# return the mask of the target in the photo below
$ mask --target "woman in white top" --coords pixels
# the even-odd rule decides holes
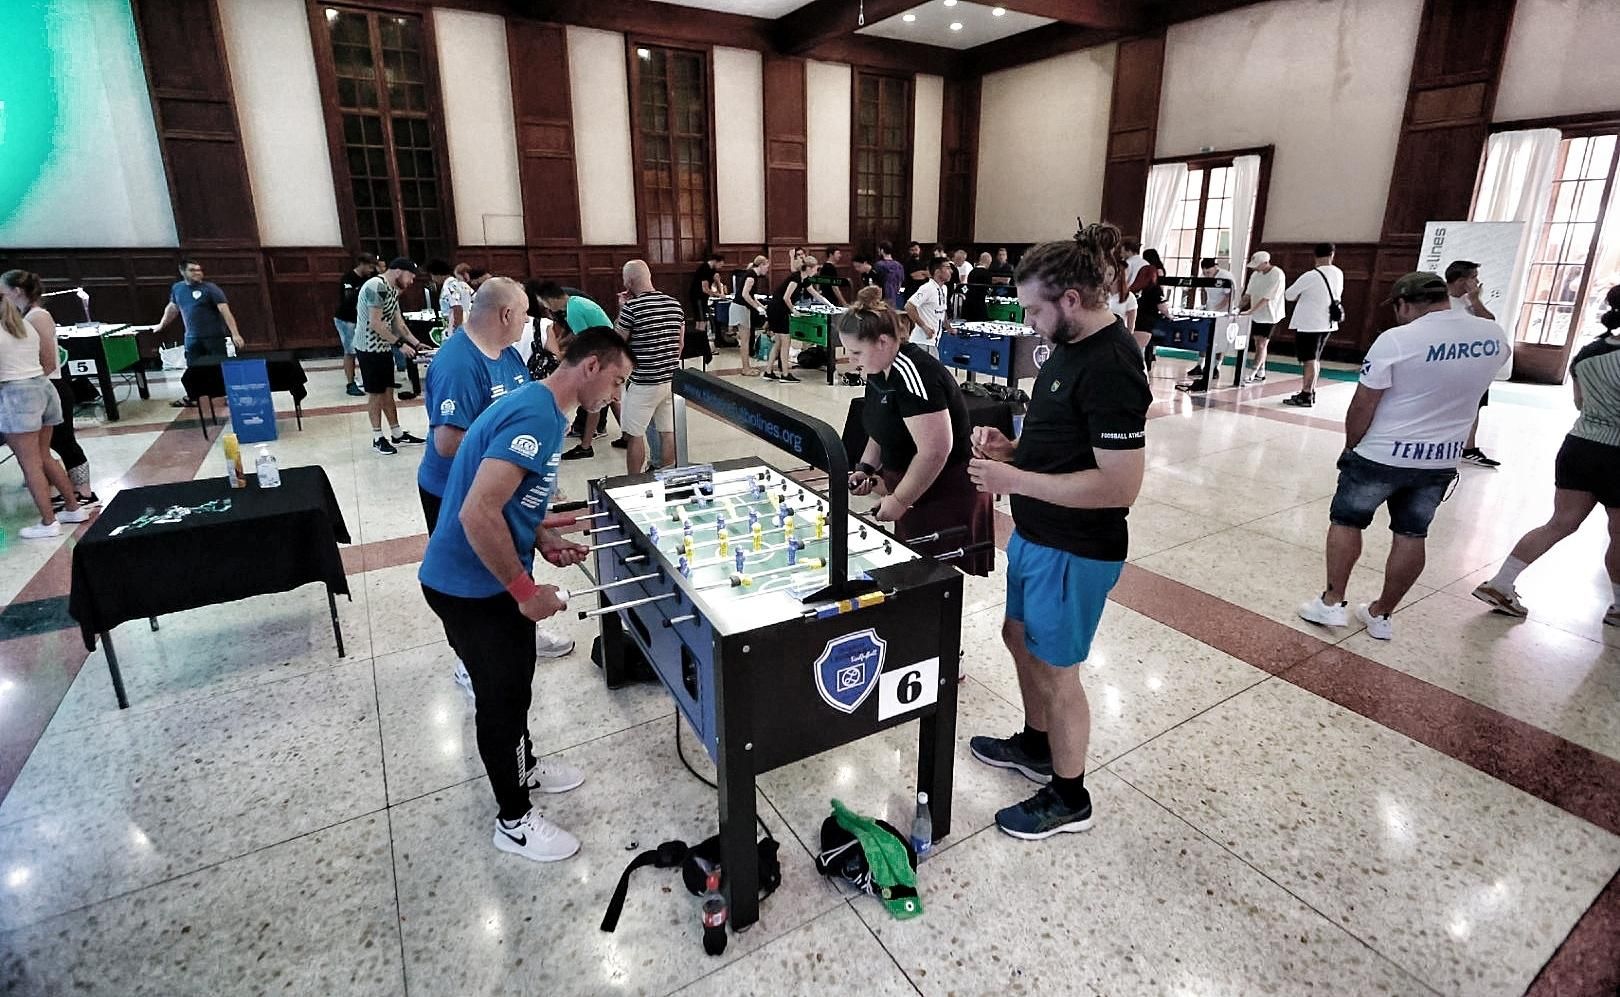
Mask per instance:
[[[59,398],[45,375],[47,350],[50,366],[55,366],[55,341],[45,343],[9,298],[0,298],[0,431],[15,454],[27,486],[40,514],[40,523],[22,528],[19,535],[25,539],[45,539],[61,535],[59,522],[76,523],[88,520],[89,510],[81,509],[66,470],[47,452],[52,428],[63,419]],[[66,498],[63,512],[54,513],[50,494],[52,485]]]
[[[22,270],[12,270],[0,275],[0,295],[11,301],[40,336],[42,345],[42,358],[48,362],[46,374],[56,392],[62,408],[63,419],[53,430],[49,445],[66,467],[80,504],[86,506],[100,504],[92,486],[88,459],[76,438],[73,416],[75,400],[71,383],[64,375],[57,349],[56,323],[50,313],[40,305],[43,284],[37,274]],[[66,496],[60,496],[52,501],[62,506]]]

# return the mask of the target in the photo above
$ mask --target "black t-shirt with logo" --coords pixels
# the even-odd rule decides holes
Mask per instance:
[[[903,420],[922,414],[949,410],[952,427],[952,448],[946,463],[947,467],[969,458],[971,427],[964,399],[954,376],[935,358],[918,346],[907,343],[902,345],[888,371],[882,374],[868,373],[862,415],[863,425],[869,437],[877,441],[881,450],[881,464],[886,469],[904,472],[917,454],[917,446]]]
[[[339,302],[334,316],[337,320],[350,323],[357,323],[357,301],[359,290],[369,278],[361,276],[351,269],[345,272],[340,279],[340,291]]]
[[[1136,341],[1118,320],[1113,325],[1074,343],[1055,344],[1037,376],[1012,463],[1020,469],[1046,474],[1072,473],[1098,468],[1095,450],[1138,450],[1145,446],[1145,420],[1152,398]],[[1096,560],[1123,561],[1128,553],[1127,508],[1077,509],[1052,504],[1026,496],[1013,495],[1009,501],[1016,529],[1028,541]]]

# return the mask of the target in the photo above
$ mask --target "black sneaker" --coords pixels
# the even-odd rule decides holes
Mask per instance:
[[[775,381],[781,380],[781,377],[773,371],[768,370],[763,373],[764,379]]]
[[[1478,447],[1465,449],[1461,458],[1462,462],[1481,467],[1493,469],[1500,467],[1502,463],[1489,457]]]
[[[1005,738],[998,738],[987,736],[975,736],[970,739],[970,749],[975,758],[990,766],[1018,771],[1032,781],[1042,784],[1048,784],[1053,777],[1051,758],[1037,758],[1025,750],[1021,733]]]
[[[426,440],[416,436],[407,431],[403,431],[399,434],[392,437],[392,443],[396,446],[421,446],[426,444]]]
[[[612,448],[622,450],[627,449],[629,437],[622,434],[620,437],[612,441],[610,445]]]
[[[1304,392],[1302,391],[1284,399],[1282,404],[1297,407],[1312,407],[1314,404],[1314,392]]]
[[[1008,835],[1026,840],[1040,840],[1060,833],[1088,831],[1093,823],[1092,808],[1088,792],[1085,802],[1078,808],[1071,808],[1053,787],[1045,786],[1029,799],[998,811],[995,818],[997,826]]]
[[[566,460],[586,459],[594,457],[594,451],[592,447],[581,444],[579,444],[562,454],[561,459]]]
[[[101,501],[94,491],[88,494],[75,492],[80,508],[85,508],[100,505]],[[59,511],[65,507],[66,503],[64,497],[56,494],[52,499],[53,507]]]
[[[390,443],[386,437],[380,436],[373,441],[372,448],[378,453],[384,455],[394,455],[399,452],[394,445]]]
[[[789,382],[793,382],[797,383],[801,381],[801,379],[790,373],[782,375],[781,380]]]
[[[347,383],[346,390],[346,395],[357,397],[364,397],[365,393],[356,383],[351,381]]]
[[[403,401],[407,401],[412,400],[418,397],[417,392],[408,390],[398,392],[397,399]]]

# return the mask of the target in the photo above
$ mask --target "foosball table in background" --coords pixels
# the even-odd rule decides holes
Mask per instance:
[[[629,682],[624,649],[633,644],[644,656],[717,766],[722,863],[732,925],[744,929],[758,919],[755,778],[762,773],[916,719],[918,724],[917,789],[929,793],[936,838],[950,833],[962,592],[962,575],[942,562],[965,552],[924,557],[848,509],[846,457],[832,427],[708,374],[682,369],[674,377],[677,397],[829,474],[830,488],[819,492],[755,457],[665,471],[593,481],[588,518],[599,607],[580,614],[601,621],[602,664],[609,688]]]
[[[988,321],[984,322],[952,322],[939,336],[937,346],[939,359],[945,366],[966,371],[970,382],[979,374],[1005,379],[1010,388],[1015,388],[1021,379],[1034,379],[1049,352],[1042,337],[1030,326],[1015,322]]]
[[[825,371],[827,384],[834,384],[836,352],[840,344],[835,328],[838,317],[846,312],[847,308],[817,303],[795,306],[789,318],[789,332],[791,340],[823,348],[826,355]]]
[[[1247,345],[1247,335],[1250,319],[1224,310],[1210,310],[1199,306],[1199,290],[1224,288],[1230,292],[1227,300],[1235,306],[1235,289],[1231,280],[1220,278],[1162,276],[1159,283],[1164,289],[1168,315],[1162,314],[1156,319],[1152,334],[1154,346],[1192,351],[1200,360],[1190,373],[1190,381],[1177,386],[1185,390],[1202,391],[1217,383],[1220,372],[1214,368],[1214,357],[1219,354],[1234,353],[1237,357],[1233,386],[1240,385],[1243,371],[1242,355]],[[1232,343],[1228,344],[1228,326],[1238,324],[1238,332]]]

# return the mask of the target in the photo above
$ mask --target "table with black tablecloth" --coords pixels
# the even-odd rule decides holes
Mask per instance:
[[[116,495],[73,549],[69,613],[80,625],[87,648],[94,650],[97,637],[102,641],[120,708],[129,705],[109,632],[121,622],[147,618],[155,631],[160,615],[325,583],[339,658],[345,655],[334,594],[350,594],[338,545],[351,540],[327,475],[319,466],[282,469],[280,487],[262,490],[250,474],[248,487],[233,490],[222,477],[125,489]]]
[[[301,431],[301,402],[307,395],[307,377],[299,361],[291,351],[240,352],[236,357],[207,356],[191,360],[181,379],[187,397],[208,403],[208,418],[199,418],[206,439],[209,418],[218,423],[212,399],[225,396],[224,376],[221,364],[235,360],[265,360],[271,392],[288,392],[292,396],[297,424]]]
[[[1010,402],[964,393],[964,401],[968,414],[970,426],[994,426],[1010,439],[1014,437],[1014,406]],[[850,466],[854,466],[860,459],[868,439],[863,425],[864,395],[851,400],[842,434],[842,440]]]

